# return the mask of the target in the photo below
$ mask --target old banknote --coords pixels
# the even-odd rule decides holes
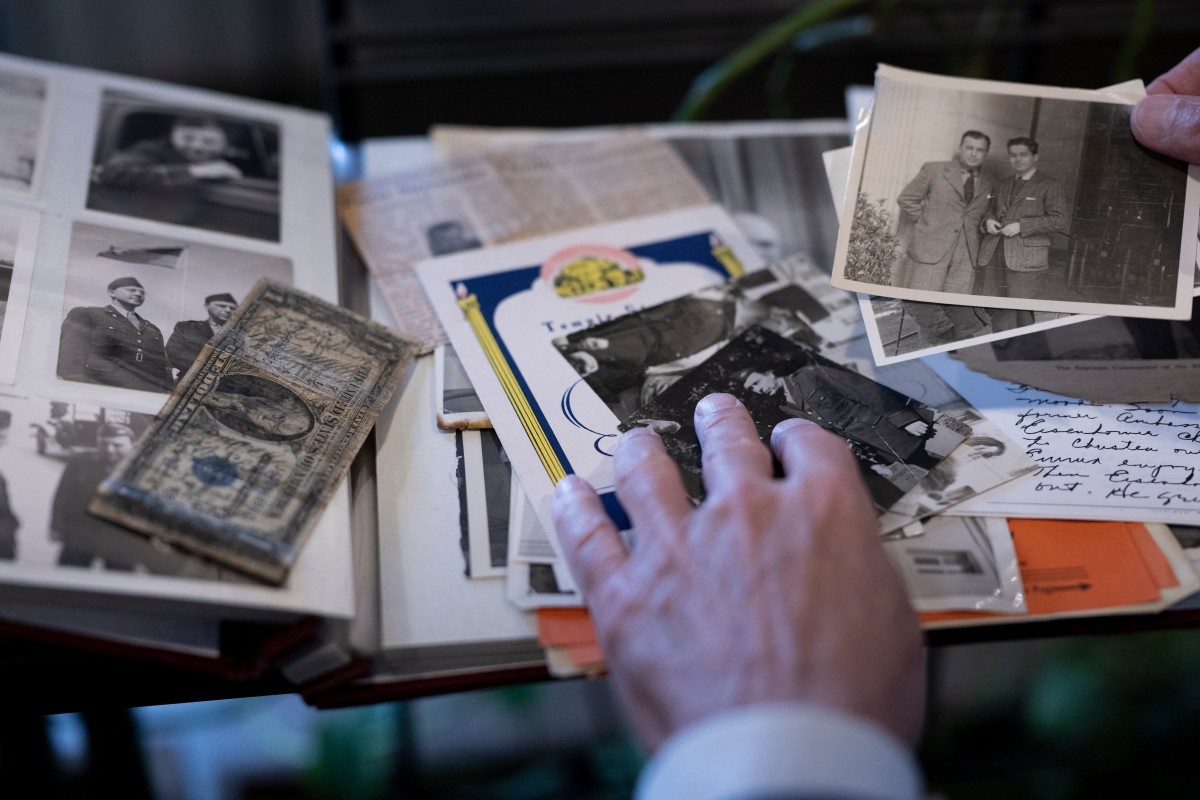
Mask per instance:
[[[258,283],[226,328],[209,343],[130,455],[100,487],[88,510],[138,531],[167,540],[275,584],[283,582],[306,537],[418,350],[416,345],[355,314],[284,285],[265,281]]]

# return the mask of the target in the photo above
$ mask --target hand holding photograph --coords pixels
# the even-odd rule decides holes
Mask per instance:
[[[855,141],[848,186],[832,279],[835,286],[869,294],[955,306],[988,307],[992,331],[1032,324],[1036,312],[1079,313],[1186,320],[1190,313],[1196,252],[1193,224],[1200,206],[1200,186],[1186,164],[1150,152],[1134,141],[1128,120],[1137,96],[1114,91],[1087,91],[934,76],[881,65],[877,73],[875,106]],[[940,324],[953,316],[930,314],[926,324]]]

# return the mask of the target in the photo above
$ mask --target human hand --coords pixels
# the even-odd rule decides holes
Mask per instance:
[[[930,428],[929,423],[924,420],[917,420],[910,423],[904,427],[905,431],[915,436],[924,436],[929,432]]]
[[[985,227],[986,233],[994,235],[999,233],[1001,228],[999,221],[990,218],[985,221]]]
[[[1006,237],[1012,237],[1018,235],[1020,232],[1020,226],[1019,222],[1013,222],[1002,227],[999,232]]]
[[[1196,49],[1170,70],[1147,85],[1147,96],[1137,103],[1131,115],[1131,128],[1136,139],[1148,148],[1192,164],[1200,164],[1200,49]]]
[[[921,637],[903,586],[884,555],[872,506],[845,442],[804,419],[787,420],[774,428],[772,444],[786,477],[774,479],[770,452],[760,443],[747,409],[731,395],[709,395],[696,406],[695,424],[702,448],[707,499],[697,508],[685,496],[679,473],[658,436],[646,429],[632,429],[620,438],[614,459],[617,492],[635,527],[636,546],[629,552],[593,489],[577,475],[559,482],[554,499],[554,520],[568,562],[587,599],[615,688],[636,733],[653,750],[677,730],[715,713],[764,702],[799,701],[828,706],[868,718],[909,742],[915,742],[922,722],[925,682]]]
[[[196,163],[189,166],[189,171],[194,178],[205,180],[224,180],[239,179],[243,177],[242,171],[230,162],[219,159],[205,162]]]

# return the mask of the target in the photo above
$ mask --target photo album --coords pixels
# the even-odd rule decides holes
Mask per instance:
[[[86,510],[99,484],[130,451],[208,342],[229,320],[257,282],[266,278],[335,303],[339,300],[328,118],[322,114],[159,83],[3,56],[0,60],[0,319],[0,504],[4,521],[0,537],[0,623],[34,624],[148,647],[170,646],[161,620],[210,632],[179,643],[180,651],[202,659],[219,655],[219,632],[211,621],[237,619],[288,625],[307,618],[351,619],[355,614],[348,486],[336,492],[284,585],[272,586],[160,539],[133,532]],[[27,608],[30,599],[57,604],[54,615],[40,615]]]

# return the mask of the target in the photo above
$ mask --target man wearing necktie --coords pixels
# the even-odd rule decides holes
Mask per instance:
[[[1065,195],[1058,181],[1038,170],[1038,143],[1026,136],[1007,141],[1008,159],[1015,173],[998,186],[982,224],[982,231],[986,234],[980,247],[978,264],[983,274],[982,293],[988,296],[1030,298],[1039,297],[1044,276],[1049,267],[1050,233],[1065,231],[1067,219]],[[1010,309],[991,309],[992,331],[999,332],[1034,323],[1033,311]]]
[[[78,307],[70,310],[62,324],[56,374],[63,379],[154,392],[169,392],[173,385],[161,331],[153,324],[141,317],[136,310],[145,301],[145,289],[135,277],[121,277],[110,282],[107,288],[112,303],[103,307]]]
[[[903,287],[928,291],[967,294],[972,292],[981,235],[980,222],[989,204],[992,184],[981,168],[990,146],[990,138],[982,132],[969,130],[962,134],[956,158],[950,161],[925,163],[897,197],[903,227],[909,226],[902,275]],[[921,330],[922,340],[929,345],[954,341],[975,334],[985,326],[973,307],[912,302],[905,307],[913,313]]]

